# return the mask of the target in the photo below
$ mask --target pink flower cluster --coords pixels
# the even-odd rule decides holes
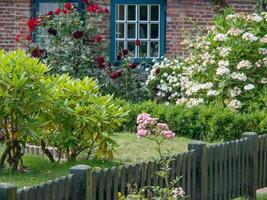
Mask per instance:
[[[147,113],[142,113],[137,116],[137,125],[138,123],[137,130],[137,134],[138,138],[145,137],[152,134],[153,135],[161,135],[165,137],[167,139],[172,139],[175,137],[175,133],[171,131],[166,123],[158,123],[156,118],[151,117],[151,115]]]

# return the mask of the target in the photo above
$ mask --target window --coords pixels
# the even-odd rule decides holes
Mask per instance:
[[[111,10],[111,55],[114,59],[123,49],[127,48],[135,58],[157,58],[163,56],[164,52],[165,38],[165,5],[164,0],[142,0],[144,1],[136,0],[113,0]],[[135,45],[137,40],[141,41],[140,42],[140,46]]]

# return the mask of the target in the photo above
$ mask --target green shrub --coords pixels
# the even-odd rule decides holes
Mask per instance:
[[[143,112],[149,113],[169,125],[170,129],[174,131],[178,135],[200,140],[213,141],[228,140],[240,138],[242,133],[248,131],[254,131],[260,134],[264,133],[266,130],[267,118],[264,110],[251,113],[238,113],[227,108],[225,108],[221,105],[197,106],[190,108],[186,106],[170,104],[171,105],[160,104],[150,101],[144,102],[141,104],[131,104],[121,100],[116,102],[125,108],[125,109],[130,110],[127,121],[123,124],[124,131],[128,131],[135,132],[136,126],[136,119],[137,115]]]

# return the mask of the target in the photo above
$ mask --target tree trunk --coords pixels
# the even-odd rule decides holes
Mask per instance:
[[[46,146],[44,141],[41,141],[41,148],[44,153],[49,159],[51,163],[55,163],[55,158],[54,160],[53,156],[49,150],[45,148],[47,147],[44,146]]]

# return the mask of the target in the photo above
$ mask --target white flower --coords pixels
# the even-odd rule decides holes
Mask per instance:
[[[179,105],[185,104],[185,103],[189,100],[183,97],[178,99],[177,98],[176,104]]]
[[[215,96],[219,95],[219,91],[213,90],[208,90],[207,95],[208,96]]]
[[[257,37],[251,33],[247,32],[242,35],[242,39],[246,40],[247,41],[253,42],[258,40],[258,37]]]
[[[224,58],[228,56],[231,51],[231,48],[227,47],[217,47],[218,52],[219,50],[219,55],[223,57]]]
[[[218,33],[216,36],[215,34],[214,41],[226,41],[227,40],[227,36],[225,34]]]
[[[262,84],[266,84],[267,82],[267,78],[262,78],[261,81]]]
[[[240,29],[236,28],[232,28],[228,30],[227,34],[231,36],[238,36],[242,34],[244,32]]]
[[[231,95],[230,93],[231,97],[235,97],[240,95],[241,93],[241,89],[237,87],[235,87],[230,91]]]
[[[254,89],[256,87],[252,84],[249,84],[245,86],[244,89],[244,90],[248,91]]]
[[[239,16],[236,14],[230,14],[226,16],[227,21],[228,20],[231,20],[237,18]]]
[[[218,66],[221,68],[223,68],[226,67],[224,68],[229,67],[229,61],[227,60],[221,60],[218,62]]]
[[[267,48],[260,48],[259,47],[258,52],[263,55],[267,55]]]
[[[220,76],[226,75],[230,73],[230,69],[226,67],[218,67],[216,71],[216,74]]]
[[[235,99],[231,101],[230,102],[227,106],[229,108],[233,110],[235,110],[241,108],[242,106],[241,102]]]
[[[262,38],[261,37],[260,42],[264,44],[267,44],[267,34]]]
[[[190,98],[187,103],[187,106],[190,107],[196,106],[204,103],[204,99],[202,98]]]
[[[250,61],[246,60],[242,60],[237,64],[236,68],[239,69],[245,68],[248,69],[252,68],[252,65]]]
[[[185,195],[185,193],[183,189],[181,188],[183,187],[177,187],[179,188],[174,188],[172,192],[172,196],[173,198],[184,197]]]
[[[243,81],[246,81],[247,79],[246,75],[243,73],[233,72],[231,75],[232,79]]]
[[[257,14],[253,13],[255,14],[249,15],[247,16],[247,20],[249,20],[257,22],[260,22],[264,19],[262,17]]]

